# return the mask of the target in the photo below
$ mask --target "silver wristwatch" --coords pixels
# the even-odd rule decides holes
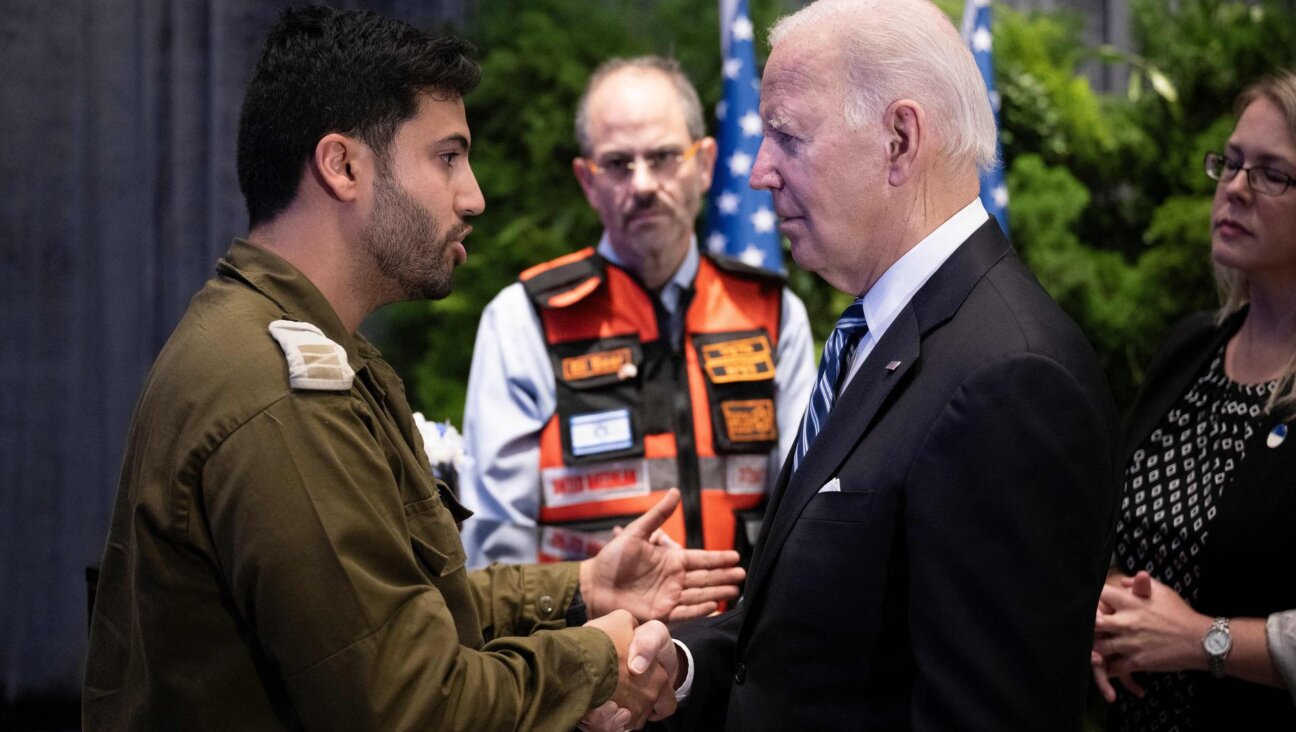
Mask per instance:
[[[1211,626],[1202,638],[1202,646],[1207,655],[1210,673],[1216,678],[1221,678],[1225,676],[1225,661],[1231,649],[1232,642],[1229,627],[1229,618],[1220,617],[1215,619]]]

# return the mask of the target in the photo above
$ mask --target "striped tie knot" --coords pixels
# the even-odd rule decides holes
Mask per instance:
[[[863,298],[858,298],[844,310],[824,348],[816,380],[795,447],[793,467],[794,472],[825,422],[836,397],[841,378],[845,371],[845,366],[859,341],[868,330],[863,308]]]

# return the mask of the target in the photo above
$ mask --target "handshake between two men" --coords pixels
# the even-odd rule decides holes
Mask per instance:
[[[617,688],[610,700],[588,712],[578,727],[589,732],[641,728],[647,721],[664,719],[674,713],[676,705],[677,652],[663,620],[678,621],[715,613],[721,601],[735,599],[744,574],[737,552],[683,549],[659,529],[680,503],[679,490],[671,489],[656,505],[626,527],[594,557],[580,563],[580,584],[591,619],[585,625],[605,631],[616,647],[618,659]]]

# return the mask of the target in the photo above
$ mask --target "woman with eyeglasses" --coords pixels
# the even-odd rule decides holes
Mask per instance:
[[[1195,316],[1175,326],[1149,370],[1127,425],[1128,459],[1112,569],[1096,615],[1093,661],[1097,685],[1112,707],[1112,730],[1296,729],[1296,575],[1296,434],[1287,434],[1296,424],[1296,169],[1296,74],[1289,73],[1255,83],[1237,99],[1238,120],[1223,152],[1206,155],[1204,172],[1217,182],[1212,211],[1212,259],[1224,303],[1218,312]]]

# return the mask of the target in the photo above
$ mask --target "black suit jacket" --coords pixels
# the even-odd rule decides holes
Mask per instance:
[[[1268,431],[1282,420],[1293,426],[1293,415],[1289,412],[1263,420],[1246,445],[1244,458],[1215,502],[1217,512],[1200,559],[1202,566],[1194,609],[1211,616],[1259,617],[1296,608],[1296,582],[1291,581],[1290,559],[1296,555],[1296,435],[1291,435],[1275,448],[1267,446]],[[1127,422],[1126,456],[1131,457],[1202,373],[1222,345],[1240,329],[1247,312],[1244,308],[1216,326],[1213,313],[1203,313],[1187,318],[1174,327],[1148,369],[1144,383]],[[1247,730],[1296,730],[1296,712],[1290,692],[1230,678],[1214,679],[1205,672],[1188,672],[1198,677],[1197,692],[1193,695],[1199,730],[1236,729],[1244,720]]]
[[[841,396],[795,475],[785,467],[773,494],[740,605],[728,613],[674,629],[695,658],[694,690],[673,724],[680,728],[737,730],[904,729],[1064,730],[1080,728],[1088,683],[1093,614],[1110,555],[1120,458],[1119,429],[1108,389],[1087,341],[1016,257],[993,219],[980,228],[940,267],[890,326]],[[836,476],[841,492],[817,492]]]

